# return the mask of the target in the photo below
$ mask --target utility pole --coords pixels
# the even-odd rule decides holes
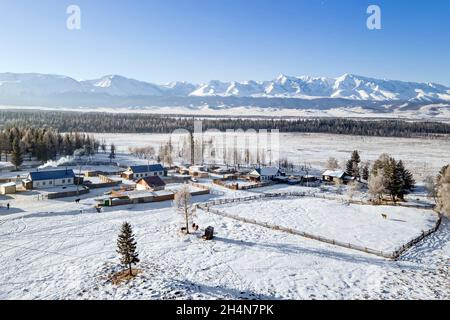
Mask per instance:
[[[191,160],[191,165],[195,165],[195,148],[194,135],[192,131],[190,131],[189,134],[190,138]]]
[[[79,194],[79,187],[80,183],[81,169],[82,167],[80,163],[79,170],[79,176],[77,178],[77,197]]]

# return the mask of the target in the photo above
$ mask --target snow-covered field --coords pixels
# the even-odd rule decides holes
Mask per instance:
[[[179,233],[183,218],[173,210],[171,202],[140,204],[105,209],[100,215],[94,208],[95,200],[111,189],[94,189],[88,194],[80,196],[81,202],[77,205],[72,198],[37,200],[38,191],[33,191],[0,197],[0,299],[298,299],[450,299],[450,222],[445,218],[439,231],[408,251],[399,261],[391,261],[363,253],[214,215],[198,210],[195,220],[201,227],[199,232],[188,237]],[[341,202],[306,198],[302,199],[277,199],[238,204],[224,208],[230,212],[273,222],[316,234],[384,250],[392,250],[434,224],[435,216],[428,211],[411,208],[346,205]],[[450,162],[450,155],[445,152],[450,145],[448,140],[365,138],[327,135],[288,135],[283,136],[282,153],[301,162],[308,161],[318,173],[330,155],[344,161],[352,149],[360,149],[363,159],[374,159],[383,151],[407,162],[416,175],[423,170],[433,174],[444,164]],[[115,286],[106,277],[119,268],[116,241],[120,226],[125,221],[130,222],[136,234],[141,262],[137,267],[143,272],[131,283]],[[234,191],[213,185],[211,179],[198,179],[213,190],[210,195],[193,197],[195,203],[220,198],[243,197],[263,192],[310,192],[334,195],[335,187],[319,188],[279,185],[246,191]],[[152,145],[156,147],[167,141],[167,135],[112,135],[97,135],[117,144],[124,151],[130,146]],[[214,226],[217,237],[212,241],[202,241],[201,232],[208,226]],[[82,170],[114,170],[118,167],[86,165]],[[124,154],[118,154],[118,162],[141,161]],[[426,202],[420,192],[411,196],[410,203]],[[387,220],[382,219],[381,213],[389,214]],[[11,210],[5,209],[6,203],[11,203]],[[12,174],[4,171],[2,177]],[[25,175],[26,171],[13,173]]]
[[[186,237],[177,233],[181,219],[168,207],[145,205],[133,210],[124,210],[105,212],[101,214],[87,213],[81,214],[58,212],[30,216],[7,221],[0,226],[0,252],[3,262],[1,266],[0,299],[83,299],[87,298],[106,299],[129,299],[190,298],[194,299],[217,298],[281,298],[285,299],[304,298],[347,299],[380,297],[389,298],[449,298],[449,269],[444,269],[449,253],[448,223],[443,229],[445,240],[430,245],[447,246],[434,248],[423,247],[417,256],[430,255],[425,263],[416,261],[416,255],[405,261],[393,262],[339,248],[294,236],[203,214],[198,217],[198,222],[201,226],[214,225],[218,234],[214,241],[206,242],[200,239],[198,234]],[[134,226],[142,263],[139,267],[145,270],[142,276],[130,285],[113,286],[103,278],[106,272],[114,269],[118,262],[115,250],[115,241],[121,223],[126,220]]]
[[[307,197],[300,198],[282,198],[258,200],[217,206],[216,208],[226,213],[237,214],[238,216],[297,230],[339,241],[386,252],[392,252],[412,239],[420,235],[424,231],[431,229],[435,224],[438,217],[433,211],[401,207],[349,204],[338,201]],[[388,219],[384,220],[381,214],[388,214]]]
[[[24,195],[16,195],[12,198],[0,200],[12,202],[12,210],[0,209],[0,299],[222,299],[371,299],[448,299],[450,295],[449,267],[450,249],[450,224],[446,219],[439,232],[414,248],[397,262],[390,261],[366,254],[209,214],[199,210],[196,221],[203,229],[210,225],[215,227],[216,239],[209,242],[200,239],[200,232],[187,237],[178,232],[183,220],[173,209],[170,202],[155,203],[109,208],[99,214],[93,211],[94,197],[106,190],[99,189],[88,195],[83,194],[81,204],[75,204],[72,198],[50,201],[32,201]],[[392,212],[389,221],[377,221],[377,207],[367,214],[348,209],[344,214],[353,218],[355,225],[368,231],[365,237],[370,242],[378,236],[380,244],[391,244],[386,234],[403,230],[410,232],[428,225],[429,221],[417,210]],[[138,267],[144,272],[131,284],[113,285],[106,279],[107,274],[119,267],[115,243],[120,226],[123,221],[130,221],[136,234],[141,262]],[[194,201],[207,201],[217,197],[244,196],[252,193],[241,191],[235,192],[216,186],[212,195],[194,197]],[[310,227],[327,231],[327,221],[319,224],[312,211],[305,216],[311,218]],[[340,222],[334,229],[343,236],[351,229]],[[295,201],[291,209],[318,206]],[[278,205],[276,217],[282,216],[282,210],[288,217],[293,215]],[[367,225],[363,223],[362,215],[367,215]],[[338,216],[338,212],[329,212],[330,217]],[[402,238],[399,234],[390,240]],[[380,228],[384,222],[387,230]]]

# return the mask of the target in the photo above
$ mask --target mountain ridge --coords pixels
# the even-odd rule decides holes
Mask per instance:
[[[421,101],[425,102],[442,101],[450,102],[450,88],[436,83],[423,83],[394,80],[379,79],[351,74],[345,74],[337,78],[302,76],[290,76],[282,74],[272,80],[262,81],[249,80],[240,82],[236,81],[227,82],[216,80],[212,80],[203,84],[196,84],[178,81],[160,85],[129,78],[119,75],[108,75],[92,80],[77,81],[73,78],[61,75],[32,73],[0,73],[0,98],[5,97],[11,98],[15,96],[25,95],[46,96],[65,94],[103,94],[120,97],[133,97],[137,96],[158,97],[170,96],[183,97],[209,97],[264,98],[275,98],[320,99],[324,98],[363,101]]]

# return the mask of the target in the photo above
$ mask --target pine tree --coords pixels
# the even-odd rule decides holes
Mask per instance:
[[[115,151],[116,153],[116,148],[114,144],[111,144],[110,148],[110,152],[109,157],[111,163],[112,159],[115,159],[116,158]]]
[[[358,151],[356,150],[352,152],[351,158],[346,164],[346,172],[352,176],[356,178],[360,178],[359,165],[361,161],[361,159]]]
[[[401,181],[401,187],[399,191],[398,195],[400,199],[404,199],[404,195],[407,194],[414,189],[415,185],[415,181],[411,172],[404,167],[403,161],[400,160],[397,164],[396,168],[397,172],[398,175]]]
[[[361,159],[358,151],[356,150],[352,152],[351,160],[354,164],[355,163],[359,164],[361,161]]]
[[[13,147],[11,163],[14,165],[16,170],[18,170],[18,169],[23,162],[21,146],[20,148],[20,142],[18,138],[16,137],[13,142]]]
[[[361,176],[363,180],[368,181],[370,175],[369,164],[370,163],[365,163],[361,171]]]
[[[129,274],[132,277],[132,265],[139,262],[138,253],[136,252],[136,248],[137,244],[135,240],[135,236],[133,233],[131,225],[126,221],[122,226],[117,242],[117,248],[118,246],[117,252],[120,256],[120,260],[121,264],[128,268]]]
[[[397,198],[397,196],[401,194],[403,187],[403,183],[401,177],[398,170],[397,169],[397,164],[394,158],[391,157],[385,165],[384,170],[385,174],[386,184],[385,186],[387,191],[388,191],[393,201],[395,202]]]
[[[346,164],[346,173],[352,176],[353,176],[354,164],[351,160],[348,160]]]

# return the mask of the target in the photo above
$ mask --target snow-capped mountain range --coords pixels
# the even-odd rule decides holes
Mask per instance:
[[[377,79],[349,74],[336,78],[314,77],[296,77],[281,75],[275,79],[266,81],[224,82],[215,80],[204,84],[194,84],[186,82],[173,82],[161,85],[136,80],[117,75],[112,75],[93,80],[78,81],[66,76],[30,73],[26,74],[0,73],[0,108],[36,108],[66,110],[103,110],[109,112],[144,112],[178,114],[197,114],[217,116],[227,115],[252,116],[258,115],[283,117],[287,116],[316,117],[328,116],[337,117],[407,117],[413,119],[440,119],[450,122],[450,87],[433,83],[419,83]]]
[[[0,78],[0,97],[10,97],[24,95],[42,96],[72,93],[81,94],[104,94],[121,97],[146,96],[207,97],[242,97],[265,98],[295,98],[302,99],[335,98],[362,101],[450,101],[450,88],[445,86],[433,83],[420,83],[391,80],[382,80],[349,74],[336,78],[314,77],[305,76],[296,77],[281,75],[275,79],[267,81],[224,82],[215,80],[200,85],[183,82],[174,82],[163,85],[154,84],[127,78],[117,75],[105,76],[99,79],[83,81],[78,81],[70,77],[55,75],[1,73]]]

